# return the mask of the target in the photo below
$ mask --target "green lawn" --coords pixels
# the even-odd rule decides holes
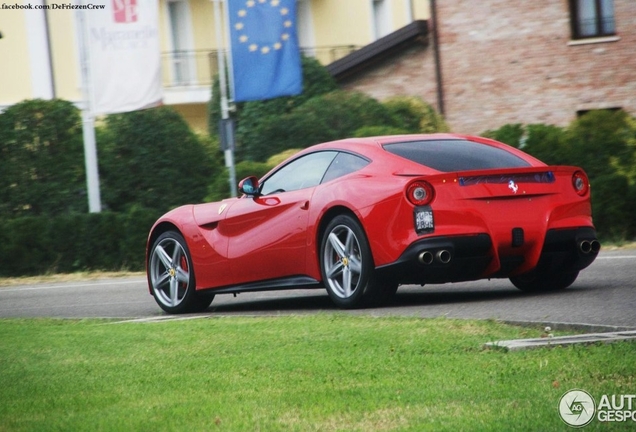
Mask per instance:
[[[353,317],[338,315],[215,318],[147,323],[118,323],[96,320],[0,320],[0,431],[215,431],[348,431],[569,430],[556,413],[559,399],[568,390],[581,387],[593,395],[636,393],[636,343],[622,343],[510,352],[482,349],[483,342],[515,338],[538,337],[543,329],[520,328],[489,321],[434,319]],[[633,422],[607,425],[594,420],[585,430],[633,428]]]

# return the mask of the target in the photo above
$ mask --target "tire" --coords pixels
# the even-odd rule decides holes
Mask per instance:
[[[365,234],[359,223],[352,217],[348,215],[338,215],[327,226],[321,241],[320,265],[323,281],[330,297],[337,306],[344,308],[354,308],[363,306],[364,301],[373,297],[372,289],[374,269],[374,265],[370,248]]]
[[[559,272],[543,274],[539,274],[532,272],[510,278],[510,281],[519,289],[526,292],[545,292],[556,291],[565,289],[574,283],[578,276],[579,271],[571,271],[569,272]]]
[[[164,233],[155,241],[149,254],[148,273],[148,280],[152,294],[159,306],[165,311],[172,314],[190,313],[203,311],[210,305],[214,298],[214,294],[201,293],[196,291],[195,276],[190,252],[183,236],[175,231],[169,231]]]

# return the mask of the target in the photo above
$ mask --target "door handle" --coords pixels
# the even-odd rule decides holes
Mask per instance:
[[[307,210],[309,207],[309,201],[305,201],[300,207],[302,210]]]

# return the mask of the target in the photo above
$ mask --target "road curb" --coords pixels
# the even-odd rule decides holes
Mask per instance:
[[[636,340],[636,330],[632,327],[625,327],[609,326],[575,323],[511,321],[500,321],[507,324],[529,327],[545,326],[546,332],[549,333],[546,337],[527,339],[505,340],[485,343],[484,348],[491,348],[502,349],[508,351],[515,351],[548,347],[563,346],[567,346],[575,344],[610,343],[622,341],[632,341]],[[590,333],[576,335],[560,336],[554,337],[549,332],[555,330],[577,330],[590,331]]]
[[[592,333],[619,332],[636,330],[636,326],[621,326],[605,325],[582,323],[573,323],[549,321],[531,321],[509,320],[498,320],[499,322],[511,325],[544,329],[545,327],[549,327],[554,331],[582,331]]]

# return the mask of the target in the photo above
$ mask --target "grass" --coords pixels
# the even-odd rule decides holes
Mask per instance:
[[[623,343],[534,350],[510,353],[482,349],[483,342],[514,338],[538,337],[543,329],[520,328],[489,321],[434,319],[353,317],[338,315],[215,318],[147,323],[116,323],[99,320],[0,320],[0,431],[215,431],[285,431],[566,430],[556,411],[558,400],[568,389],[583,388],[593,395],[633,393],[636,386],[636,344]],[[607,429],[595,421],[585,429]]]
[[[57,274],[53,273],[36,276],[28,276],[8,278],[4,278],[0,277],[0,287],[28,285],[47,283],[57,283],[78,282],[90,280],[105,279],[128,277],[145,277],[145,272],[135,272],[125,271],[115,272],[93,271],[84,271],[86,272],[64,273]]]

